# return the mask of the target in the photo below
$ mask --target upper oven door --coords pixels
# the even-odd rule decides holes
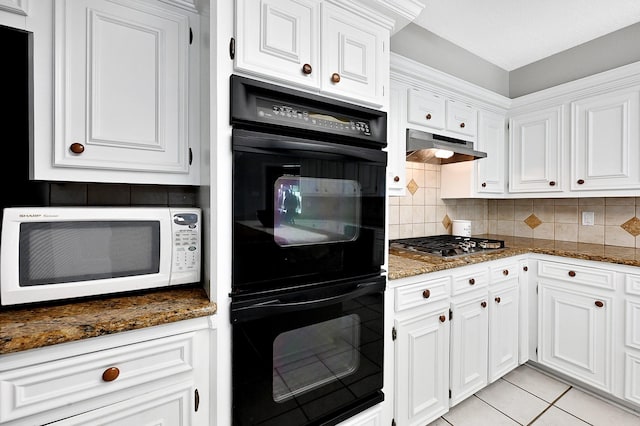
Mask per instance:
[[[384,259],[385,187],[386,152],[379,150],[239,129],[233,129],[233,290],[236,294],[380,273]]]

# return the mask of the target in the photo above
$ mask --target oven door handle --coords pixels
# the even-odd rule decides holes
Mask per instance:
[[[372,162],[386,162],[387,158],[387,152],[379,149],[363,148],[363,147],[297,138],[278,135],[279,136],[245,130],[233,130],[233,149],[239,151],[262,153],[267,153],[275,151],[293,152],[298,151],[306,151],[339,155]]]
[[[315,298],[303,301],[289,302],[276,298],[240,308],[234,309],[232,313],[232,322],[236,323],[245,321],[249,319],[255,319],[271,315],[287,313],[323,307],[349,300],[368,294],[374,293],[383,292],[385,288],[385,283],[375,282],[358,284],[354,290],[334,296],[323,298]]]

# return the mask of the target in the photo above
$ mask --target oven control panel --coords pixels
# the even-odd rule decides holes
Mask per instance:
[[[305,128],[314,128],[325,131],[337,131],[341,133],[358,135],[371,136],[370,122],[366,120],[357,119],[339,116],[321,112],[303,109],[299,107],[285,104],[276,104],[260,99],[257,103],[257,114],[262,120],[277,123],[283,123],[292,124],[297,127],[301,125]]]

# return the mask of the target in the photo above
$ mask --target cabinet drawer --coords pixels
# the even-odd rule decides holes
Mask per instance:
[[[85,401],[74,414],[107,405],[129,397],[132,393],[127,391],[137,386],[148,385],[155,387],[176,379],[180,374],[187,378],[193,369],[195,333],[185,333],[179,335],[73,356],[65,356],[65,351],[58,348],[51,348],[53,360],[44,363],[34,364],[0,373],[0,422],[12,420],[62,407],[68,408],[74,404]],[[109,377],[108,369],[113,375]]]
[[[518,277],[519,269],[519,263],[508,263],[500,266],[492,267],[490,271],[490,276],[491,284],[493,284],[516,278]]]
[[[615,289],[615,272],[608,270],[592,268],[583,266],[571,265],[545,261],[538,262],[538,276],[548,278],[566,281],[566,282],[606,289]]]
[[[424,305],[449,298],[450,294],[451,281],[450,277],[445,277],[437,279],[423,281],[416,283],[400,287],[395,290],[395,308],[396,312]]]
[[[470,271],[464,274],[454,276],[453,281],[452,296],[466,293],[479,288],[487,287],[488,283],[488,273],[485,269],[481,270]]]
[[[628,274],[625,278],[626,290],[627,294],[640,295],[640,276],[636,275],[632,275]]]
[[[477,134],[477,110],[471,106],[451,100],[447,100],[446,107],[446,128],[451,131],[475,137]]]
[[[408,102],[407,121],[411,123],[432,128],[441,129],[445,127],[445,101],[444,97],[428,91],[422,90],[408,89]]]

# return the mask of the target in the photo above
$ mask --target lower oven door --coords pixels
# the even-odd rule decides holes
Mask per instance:
[[[344,283],[307,290],[289,292],[267,299],[232,303],[233,339],[232,337],[233,425],[330,425],[335,424],[383,400],[383,337],[385,276],[353,283]]]

